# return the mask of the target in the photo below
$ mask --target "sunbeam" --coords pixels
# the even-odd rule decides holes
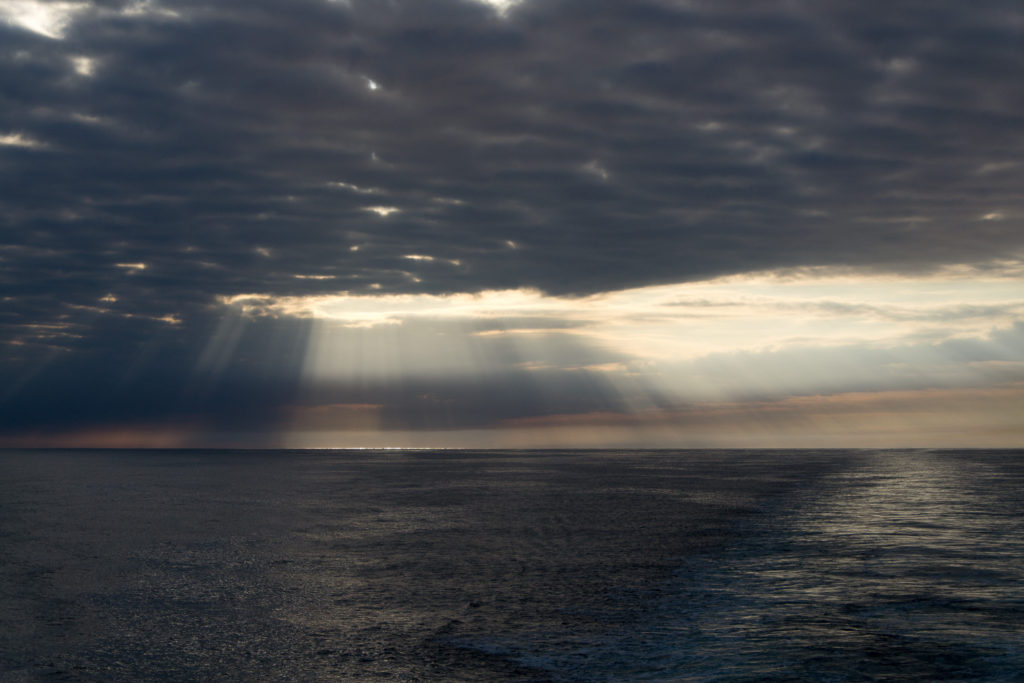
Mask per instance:
[[[858,401],[832,401],[829,410],[815,413],[800,397],[861,396],[880,401],[901,397],[908,438],[916,443],[916,431],[933,427],[916,406],[918,402],[937,414],[966,409],[955,405],[956,392],[1008,385],[1024,379],[1023,300],[1015,263],[982,275],[957,269],[900,278],[826,269],[766,272],[702,282],[643,288],[576,298],[554,297],[535,290],[486,291],[473,295],[317,295],[305,297],[238,295],[221,300],[240,319],[306,320],[310,327],[301,370],[304,406],[290,418],[307,433],[320,430],[344,441],[346,433],[418,429],[435,433],[488,426],[507,431],[539,431],[561,443],[597,433],[613,442],[658,443],[749,443],[792,439],[840,441],[867,429]],[[230,346],[235,322],[224,322],[203,354],[203,367],[213,367]],[[934,402],[931,391],[948,391],[946,402]],[[880,419],[878,433],[888,433],[891,419]],[[1006,429],[1009,414],[997,410]]]

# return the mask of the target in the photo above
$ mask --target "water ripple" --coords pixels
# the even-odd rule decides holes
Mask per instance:
[[[1024,517],[1020,513],[1024,471],[1018,458],[997,454],[886,450],[864,458],[859,466],[830,476],[811,495],[760,515],[740,542],[723,551],[690,558],[676,576],[674,594],[653,607],[636,628],[566,652],[543,651],[527,658],[531,665],[545,667],[558,680],[991,680],[1024,680]]]

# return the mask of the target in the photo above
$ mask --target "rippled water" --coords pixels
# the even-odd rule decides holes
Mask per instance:
[[[1024,451],[904,451],[452,452],[444,453],[0,452],[0,680],[509,680],[532,681],[669,680],[1023,680],[1024,648]]]
[[[770,514],[747,523],[740,541],[722,550],[690,557],[671,582],[674,594],[656,603],[635,628],[569,651],[538,650],[526,656],[566,680],[1024,680],[1024,479],[1020,453],[889,452],[870,454],[855,466],[823,479],[795,503],[777,504]]]

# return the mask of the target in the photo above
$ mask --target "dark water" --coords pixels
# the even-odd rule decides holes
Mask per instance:
[[[0,452],[0,680],[509,680],[532,681],[671,680],[1024,680],[1024,451],[276,452]]]

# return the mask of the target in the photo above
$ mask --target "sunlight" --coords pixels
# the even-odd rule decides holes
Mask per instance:
[[[837,442],[871,422],[883,428],[893,420],[853,399],[823,405],[822,397],[861,391],[876,398],[914,387],[947,391],[1024,381],[1024,354],[1018,342],[1024,312],[1019,261],[1004,261],[985,270],[954,268],[927,275],[904,277],[821,269],[765,272],[698,282],[624,290],[575,298],[550,296],[532,288],[455,294],[333,294],[280,297],[256,294],[222,297],[219,302],[243,318],[290,319],[309,323],[301,380],[308,389],[325,386],[358,388],[431,386],[434,382],[505,386],[509,377],[528,377],[531,390],[554,406],[565,400],[566,381],[604,397],[611,412],[537,416],[507,423],[503,428],[532,431],[576,443],[599,424],[602,442],[679,443],[681,428],[696,442],[728,427],[736,442],[764,443],[771,432],[784,441],[800,435]],[[379,409],[345,402],[333,408],[295,413],[294,423],[305,431],[331,422],[365,430],[381,419]],[[915,413],[905,405],[894,413],[906,424],[928,426],[958,395],[943,404],[922,393],[911,400],[932,406]],[[228,329],[219,331],[203,359],[214,375],[233,337]],[[692,404],[712,410],[679,412],[679,406]],[[431,256],[410,254],[411,261],[429,261]],[[813,403],[791,402],[800,397],[816,397]],[[415,400],[433,401],[426,393]]]
[[[209,393],[218,383],[235,356],[235,352],[244,333],[247,321],[244,317],[236,314],[222,317],[199,357],[184,391],[185,395],[203,396]]]
[[[0,134],[0,146],[22,147],[32,149],[44,147],[45,145],[37,140],[19,133]]]
[[[93,58],[85,56],[77,56],[71,58],[72,65],[75,72],[81,76],[88,77],[95,75],[96,65],[97,61]]]
[[[36,0],[8,0],[0,5],[0,14],[9,24],[21,27],[48,38],[59,40],[64,38],[64,31],[71,22],[76,14],[84,10],[89,6],[85,3],[75,2],[40,2]]]
[[[558,326],[558,334],[582,336],[600,345],[646,360],[676,360],[723,352],[759,352],[799,345],[898,344],[913,338],[942,339],[976,335],[979,330],[1006,327],[1024,316],[1024,299],[1018,262],[1007,262],[987,273],[954,269],[926,276],[897,278],[870,274],[820,271],[776,271],[690,283],[639,288],[575,298],[547,296],[538,290],[523,289],[442,295],[420,294],[381,295],[337,294],[282,297],[252,294],[221,298],[221,303],[241,310],[245,315],[306,318],[333,322],[340,327],[370,327],[426,320],[471,323],[532,319],[529,325],[515,323],[481,329],[472,334],[507,335],[536,334],[538,320],[547,333]],[[431,255],[407,254],[406,260],[433,261]]]
[[[495,9],[496,12],[501,16],[505,16],[510,9],[521,2],[523,0],[478,0],[478,1]]]
[[[386,217],[401,210],[397,207],[391,206],[368,206],[363,208],[363,210],[377,215],[382,217]]]

